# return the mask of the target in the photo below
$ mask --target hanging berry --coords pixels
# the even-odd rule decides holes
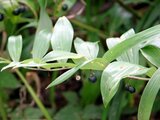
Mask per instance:
[[[0,21],[3,21],[4,17],[4,16],[1,12],[0,14]]]
[[[96,78],[95,73],[91,73],[89,78],[88,79],[90,82],[95,83],[97,80],[97,76]]]
[[[63,12],[64,11],[68,10],[68,5],[67,4],[63,4],[62,7]]]
[[[17,8],[13,10],[12,13],[12,14],[16,16],[20,14],[21,12],[20,8]]]
[[[131,93],[135,93],[136,91],[136,89],[132,86],[127,84],[126,86],[125,84],[125,90]]]

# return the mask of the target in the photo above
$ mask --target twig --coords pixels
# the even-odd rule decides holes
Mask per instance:
[[[22,81],[26,87],[28,91],[33,98],[40,109],[46,118],[48,120],[53,120],[44,106],[40,100],[36,95],[36,94],[33,89],[29,84],[25,78],[19,70],[16,70],[16,72],[19,77]]]
[[[122,0],[116,0],[117,2],[118,4],[119,2],[119,5],[134,15],[136,18],[140,19],[141,17],[139,13],[138,13],[133,9],[125,5]]]
[[[127,78],[140,80],[146,81],[150,80],[150,78],[146,78],[133,76],[128,76]]]
[[[101,38],[105,39],[108,37],[105,35],[106,34],[101,31],[93,27],[79,21],[74,19],[71,19],[71,22],[78,26],[87,30],[93,32],[97,33]]]

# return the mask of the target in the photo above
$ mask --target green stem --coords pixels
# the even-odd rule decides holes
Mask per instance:
[[[53,108],[54,107],[55,107],[54,101],[55,99],[55,89],[56,88],[52,87],[49,89],[50,93],[49,96],[50,102]],[[54,71],[52,75],[52,81],[57,78],[58,74],[58,71]]]
[[[117,4],[118,2],[120,6],[121,6],[129,12],[133,14],[133,15],[139,19],[141,18],[140,14],[138,13],[133,9],[125,5],[122,0],[116,0],[117,2]]]
[[[0,95],[0,112],[2,119],[3,120],[7,120],[7,116],[6,113],[3,102],[1,92]]]
[[[108,37],[105,35],[106,34],[101,31],[93,27],[83,23],[77,20],[73,19],[71,19],[71,22],[76,25],[89,31],[97,33],[101,38],[105,39]]]
[[[17,75],[18,75],[26,87],[28,91],[31,95],[38,106],[46,118],[48,120],[52,120],[52,119],[48,112],[40,100],[35,93],[33,89],[29,84],[25,78],[19,70],[16,70]]]
[[[103,107],[102,117],[101,120],[106,120],[107,119],[108,111],[108,107],[104,108],[106,107]]]

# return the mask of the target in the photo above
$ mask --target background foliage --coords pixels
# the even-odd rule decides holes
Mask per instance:
[[[0,48],[1,64],[0,68],[3,70],[0,74],[0,119],[7,120],[7,119],[16,120],[26,119],[29,120],[47,118],[45,119],[68,120],[132,120],[138,118],[139,120],[158,119],[160,118],[158,114],[160,110],[159,101],[159,71],[160,41],[159,43],[160,31],[159,21],[160,15],[159,10],[160,4],[160,0],[112,0],[101,0],[97,1],[93,0],[37,0],[33,1],[27,0],[0,0],[0,29],[1,33]],[[137,91],[131,94],[131,88]],[[20,69],[6,69],[12,67]],[[129,84],[129,88],[124,86]],[[22,66],[29,69],[21,68]],[[144,81],[149,79],[149,82]],[[44,89],[48,86],[49,89]]]

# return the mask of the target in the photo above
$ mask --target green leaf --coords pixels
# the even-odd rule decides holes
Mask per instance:
[[[9,68],[13,67],[20,64],[20,62],[12,62],[2,68],[1,71],[2,71]]]
[[[36,10],[36,2],[35,1],[27,0],[18,0],[18,2],[22,3],[28,6],[33,13],[36,18],[38,17]]]
[[[86,42],[79,38],[76,38],[74,41],[74,45],[77,53],[82,55],[86,57],[85,58],[89,59],[93,59],[97,57],[99,50],[98,42],[93,42],[95,43],[91,42]]]
[[[82,120],[81,115],[81,108],[78,106],[70,105],[68,105],[66,106],[57,113],[54,118],[56,120]]]
[[[138,111],[138,120],[149,120],[150,118],[150,116],[153,104],[155,100],[157,94],[160,88],[160,67],[153,75],[147,84],[145,88],[141,97],[141,98]]]
[[[11,58],[14,62],[18,62],[20,59],[21,54],[22,50],[22,36],[20,35],[18,36],[10,36],[8,40],[8,48],[9,54]]]
[[[124,78],[131,75],[140,75],[146,73],[149,69],[139,65],[129,63],[125,62],[120,62],[120,61],[118,62],[114,62],[109,64],[105,69],[102,74],[101,81],[101,92],[103,101],[105,106],[107,106],[110,101],[113,97],[117,91],[119,86],[120,81]]]
[[[42,10],[43,7],[43,9],[46,8],[47,4],[47,1],[49,0],[38,0],[39,4]]]
[[[71,51],[71,49],[73,38],[73,29],[71,24],[67,18],[63,16],[64,17],[60,17],[56,23],[54,27],[54,29],[52,35],[51,42],[53,50],[69,51]],[[66,60],[65,61],[66,63]]]
[[[49,31],[45,30],[38,32],[36,35],[33,47],[32,54],[34,59],[42,59],[42,58],[47,52],[49,48],[51,35]]]
[[[39,3],[41,7],[40,10],[40,16],[38,24],[38,27],[36,33],[37,33],[45,29],[45,30],[50,31],[52,30],[52,22],[50,18],[45,10],[44,6],[45,7],[47,3],[47,0],[38,0]]]
[[[64,73],[53,81],[47,86],[47,88],[57,85],[65,81],[69,78],[76,72],[85,65],[94,60],[89,60],[85,62],[81,64],[80,64],[73,68]]]
[[[148,40],[155,40],[153,39],[160,36],[160,25],[157,25],[148,29],[138,33],[129,38],[115,46],[105,53],[103,57],[108,63],[112,61],[118,57],[127,50],[129,50],[129,49],[134,47],[134,46],[143,43],[141,42],[146,42]]]
[[[73,59],[77,59],[82,57],[84,57],[78,54],[73,53],[65,51],[61,51],[55,50],[48,53],[48,54],[43,57],[42,61],[48,62],[51,61],[59,60],[71,58]]]
[[[155,46],[150,45],[148,46],[147,46],[141,49],[141,51],[144,57],[154,65],[158,67],[160,67],[160,48],[159,48]]]
[[[38,60],[37,61],[32,59],[28,59],[26,60],[25,60],[21,62],[20,63],[15,65],[14,67],[13,65],[13,69],[21,67],[27,67],[25,68],[34,67],[39,67],[44,66],[47,64],[43,62]]]
[[[0,80],[0,88],[16,88],[20,87],[20,83],[12,73],[3,71],[4,72],[0,72],[0,77],[1,75]],[[1,69],[3,67],[1,66],[0,66]]]
[[[138,46],[136,46],[132,48],[125,52],[120,56],[116,59],[119,61],[123,61],[128,62],[135,64],[138,64],[139,62],[139,51],[140,47]],[[108,38],[106,41],[108,48],[110,49],[116,45],[120,43],[121,43],[121,42],[126,40],[134,35],[135,35],[135,33],[133,29],[128,30],[125,34],[124,32],[123,36],[122,34],[120,38]]]
[[[104,70],[106,68],[107,64],[108,63],[104,60],[106,59],[100,58],[95,58],[94,60],[88,63],[80,69],[86,69],[99,70]]]

